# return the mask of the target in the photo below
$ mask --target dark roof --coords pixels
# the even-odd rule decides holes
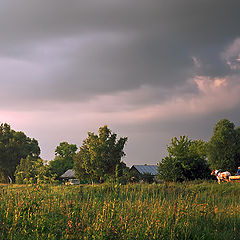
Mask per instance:
[[[61,178],[75,178],[75,171],[72,169],[67,170],[64,174],[63,174],[59,177]]]
[[[153,175],[157,175],[158,173],[158,166],[156,165],[133,165],[132,168],[134,167],[140,174],[145,174],[147,173]]]

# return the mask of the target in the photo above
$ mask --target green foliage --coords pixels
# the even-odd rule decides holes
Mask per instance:
[[[8,183],[9,181],[8,180],[8,176],[7,176],[5,171],[3,170],[5,169],[0,168],[0,183]]]
[[[183,177],[181,165],[178,160],[177,158],[166,156],[159,164],[158,172],[159,171],[158,177],[162,180],[169,181],[174,181],[174,182],[178,181],[183,180]]]
[[[43,160],[39,158],[37,159],[34,158],[30,156],[26,156],[28,157],[24,159],[21,159],[20,163],[16,168],[15,175],[16,183],[20,184],[24,184],[31,183],[29,184],[36,183],[38,184],[43,183],[47,183],[51,182],[55,179],[54,178],[50,173],[48,166],[44,164]]]
[[[196,140],[194,141],[189,139],[185,136],[180,136],[179,140],[175,137],[171,140],[171,144],[167,148],[169,155],[164,158],[159,164],[159,178],[166,181],[179,181],[199,179],[207,178],[210,173],[207,163],[206,158],[206,143],[201,140]]]
[[[240,130],[235,128],[234,123],[233,123],[226,119],[221,119],[216,125],[214,129],[213,134],[208,144],[208,160],[210,164],[211,168],[227,170],[232,172],[236,172],[237,168],[240,164]]]
[[[240,127],[236,127],[238,128],[235,128],[236,136],[236,159],[237,163],[240,163]]]
[[[127,140],[127,137],[122,137],[117,141],[117,134],[111,132],[111,131],[107,126],[99,127],[99,135],[89,132],[88,137],[84,140],[79,152],[76,155],[74,159],[74,166],[75,172],[77,176],[80,180],[86,178],[93,182],[96,181],[98,182],[103,180],[108,176],[114,176],[116,172],[116,167],[118,164],[122,165],[121,159],[125,154],[123,150],[125,144]]]
[[[126,184],[130,182],[131,182],[131,177],[129,169],[124,162],[120,162],[120,164],[117,164],[115,170],[115,176],[109,175],[107,175],[111,177],[113,181],[111,182],[122,184]]]
[[[148,173],[145,173],[141,175],[141,180],[143,180],[143,182],[147,183],[151,183],[150,184],[154,182],[154,176],[152,174]]]
[[[63,158],[71,158],[71,160],[74,156],[77,150],[77,148],[76,144],[70,144],[66,142],[62,142],[58,145],[60,146],[57,146],[55,151],[55,155],[60,157]]]
[[[66,142],[62,142],[56,147],[55,154],[55,158],[49,162],[49,166],[52,173],[52,174],[56,174],[57,178],[59,178],[63,173],[69,169],[73,169],[74,164],[74,160],[73,159],[75,155],[77,150],[77,146],[74,144],[70,144]]]
[[[40,148],[39,148],[37,140],[28,137],[22,132],[17,132],[11,129],[9,125],[5,123],[0,125],[0,167],[4,173],[4,174],[9,176],[13,178],[16,167],[20,162],[21,157],[22,158],[26,158],[28,155],[35,158],[38,158],[40,154]]]
[[[123,175],[123,173],[122,169],[121,169],[119,164],[117,164],[115,170],[115,178],[117,179]]]

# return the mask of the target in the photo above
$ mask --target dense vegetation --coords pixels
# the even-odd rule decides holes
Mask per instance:
[[[167,146],[168,154],[163,160],[159,162],[159,177],[164,180],[169,181],[178,181],[200,179],[206,179],[210,174],[210,169],[220,169],[224,171],[229,171],[233,174],[236,173],[238,166],[240,166],[240,128],[235,128],[235,124],[226,119],[222,119],[215,125],[212,136],[209,142],[205,142],[201,140],[192,140],[185,136],[176,137],[172,138],[171,143]]]
[[[37,140],[27,137],[23,132],[19,131],[14,131],[9,125],[5,123],[0,125],[0,181],[5,181],[7,176],[11,178],[12,179],[14,179],[14,175],[16,168],[16,166],[20,163],[21,159],[25,159],[28,156],[32,157],[30,158],[38,159],[38,158],[40,154],[40,148],[39,148]]]
[[[49,162],[49,166],[51,173],[55,175],[57,179],[66,171],[69,169],[73,169],[74,164],[74,160],[73,159],[76,153],[77,149],[77,148],[76,144],[70,144],[66,142],[62,142],[56,147],[55,154],[55,158]]]
[[[70,144],[66,142],[62,142],[56,147],[54,160],[49,161],[45,161],[40,158],[40,150],[37,140],[28,137],[22,132],[13,131],[8,124],[0,124],[0,182],[33,183],[51,183],[55,180],[60,180],[60,177],[66,170],[74,168],[76,176],[81,182],[88,183],[99,183],[116,181],[124,183],[129,182],[134,178],[138,180],[140,176],[133,176],[129,169],[123,161],[125,154],[124,148],[127,142],[128,138],[124,137],[117,138],[117,134],[112,132],[106,125],[99,128],[98,134],[89,131],[87,136],[78,150],[77,144]],[[213,130],[213,134],[209,142],[205,142],[202,140],[192,140],[186,136],[174,137],[167,147],[168,155],[159,161],[159,179],[166,181],[183,181],[199,179],[208,179],[212,169],[220,169],[224,171],[229,171],[234,174],[240,164],[240,129],[227,119],[221,119],[215,126]],[[153,176],[142,175],[141,178],[149,183],[153,180]]]
[[[79,186],[27,185],[10,185],[0,186],[0,239],[52,239],[134,239],[182,239],[239,239],[240,214],[240,184],[225,184],[188,182],[188,183],[176,183],[156,185],[140,184],[122,186],[105,184],[92,186],[91,185]]]
[[[119,170],[124,168],[125,164],[122,162],[122,158],[125,154],[123,149],[127,141],[127,137],[121,137],[117,140],[117,134],[113,133],[106,125],[99,128],[99,132],[98,135],[90,132],[88,133],[88,137],[84,140],[82,145],[79,151],[76,155],[74,159],[74,166],[75,172],[79,180],[88,180],[92,182],[101,182],[105,180],[110,177],[114,177],[116,174],[116,170],[120,172]]]
[[[207,146],[206,143],[201,140],[195,141],[191,140],[185,136],[180,136],[179,140],[176,137],[172,139],[171,144],[167,148],[169,155],[163,159],[159,164],[159,178],[168,181],[179,181],[201,179],[206,179],[209,177],[211,172],[206,158],[206,150]]]
[[[213,131],[213,135],[208,143],[208,161],[212,168],[224,169],[232,172],[236,171],[237,167],[240,166],[240,128],[235,128],[235,124],[226,119],[221,119],[215,126]]]

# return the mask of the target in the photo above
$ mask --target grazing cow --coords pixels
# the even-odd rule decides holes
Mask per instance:
[[[229,176],[231,176],[230,172],[226,171],[227,172],[221,172],[221,170],[218,170],[214,169],[211,174],[211,175],[215,175],[217,179],[219,184],[220,184],[221,180],[224,181],[229,182]]]

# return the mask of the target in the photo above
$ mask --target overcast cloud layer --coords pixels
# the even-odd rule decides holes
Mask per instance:
[[[0,1],[0,122],[7,122],[16,130],[23,130],[27,135],[37,139],[41,147],[43,159],[53,159],[55,147],[63,140],[80,146],[88,131],[95,131],[105,123],[120,136],[128,136],[129,140],[126,149],[126,161],[128,165],[146,163],[156,164],[166,153],[166,146],[172,137],[185,134],[192,138],[208,140],[216,122],[222,118],[227,118],[239,126],[240,108],[240,13],[240,1],[236,0],[221,1],[217,0],[203,0],[199,1],[185,0],[120,0],[99,0],[77,1],[54,0],[48,1],[17,0],[13,1]]]

